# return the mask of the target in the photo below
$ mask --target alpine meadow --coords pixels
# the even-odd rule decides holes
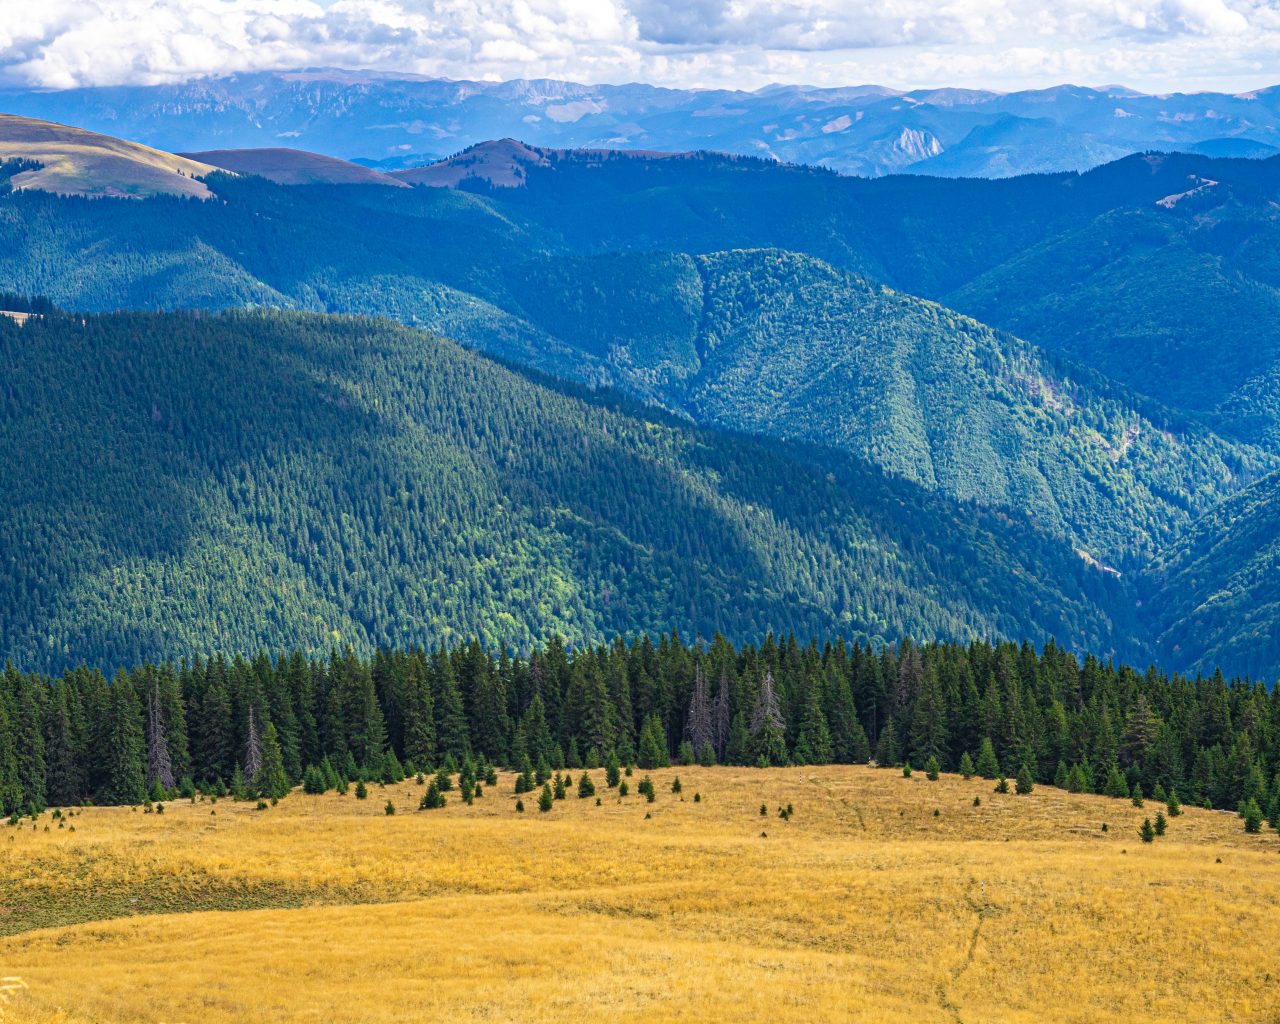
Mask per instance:
[[[1258,4],[1045,4],[808,3],[497,0],[484,10],[436,1],[52,0],[6,13],[0,33],[0,1024],[354,1024],[680,1022],[1023,1024],[1280,1024],[1280,89],[1256,78],[1280,49],[1280,27]]]

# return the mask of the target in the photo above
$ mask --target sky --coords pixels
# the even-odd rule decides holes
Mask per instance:
[[[775,82],[829,86],[874,83],[897,88],[952,86],[1006,90],[1062,84],[1125,85],[1148,92],[1248,90],[1280,82],[1280,0],[556,0],[0,0],[0,84],[39,88],[162,83],[243,71],[311,67],[366,68],[452,78],[496,80],[545,77],[590,83],[646,82],[673,87],[757,88]]]

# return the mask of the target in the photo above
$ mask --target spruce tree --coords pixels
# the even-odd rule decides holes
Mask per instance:
[[[579,799],[583,799],[595,796],[595,787],[590,778],[589,774],[584,771],[580,777],[578,782],[577,793]]]
[[[252,786],[262,797],[269,799],[279,799],[287,795],[291,787],[284,768],[283,752],[278,739],[278,733],[273,723],[268,722],[263,730],[262,743],[262,758],[260,767],[255,777],[251,780]]]
[[[930,755],[925,765],[926,777],[931,781],[937,781],[939,778],[941,767],[936,756]]]
[[[1018,772],[1015,782],[1015,788],[1017,793],[1023,795],[1028,795],[1032,793],[1034,788],[1034,776],[1028,763],[1024,762]]]
[[[984,736],[981,741],[978,759],[976,764],[977,772],[982,778],[990,780],[996,778],[1000,773],[1000,768],[990,736]]]
[[[962,753],[959,765],[959,770],[964,780],[968,781],[973,777],[976,772],[976,768],[972,759],[967,751]]]
[[[540,812],[548,812],[552,809],[554,802],[553,794],[549,784],[544,783],[541,792],[538,803]]]
[[[1153,843],[1156,834],[1150,818],[1145,818],[1139,832],[1142,842],[1147,843]]]

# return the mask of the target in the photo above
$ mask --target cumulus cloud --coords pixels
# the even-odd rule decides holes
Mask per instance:
[[[557,77],[589,82],[641,79],[663,84],[756,86],[775,79],[837,85],[874,79],[891,85],[1044,83],[1066,79],[1189,86],[1264,81],[1280,48],[1280,16],[1274,0],[39,0],[0,0],[0,82],[41,87],[171,82],[208,74],[315,66],[385,69],[456,78]]]

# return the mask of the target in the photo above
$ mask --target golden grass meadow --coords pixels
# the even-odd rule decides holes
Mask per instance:
[[[655,803],[637,794],[638,771],[623,799],[594,772],[600,803],[571,795],[544,815],[530,797],[518,815],[509,774],[473,804],[419,812],[420,785],[370,786],[369,797],[294,794],[268,810],[228,800],[168,804],[161,815],[123,807],[78,809],[59,826],[49,813],[0,834],[0,974],[11,978],[0,1008],[2,1022],[305,1022],[826,1021],[891,1022],[1280,1021],[1280,834],[1246,835],[1235,815],[1188,808],[1153,845],[1140,842],[1136,829],[1157,807],[1039,787],[1029,796],[994,794],[990,782],[848,767],[746,769],[694,767],[654,771]]]

